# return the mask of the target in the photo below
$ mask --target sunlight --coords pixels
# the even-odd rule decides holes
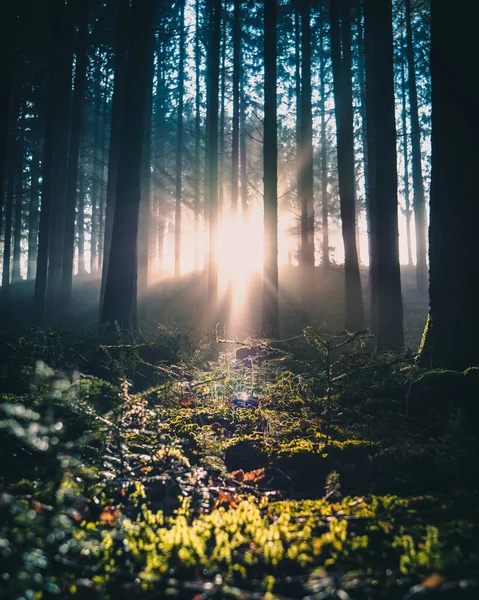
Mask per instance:
[[[245,304],[248,286],[252,277],[256,274],[261,272],[263,265],[263,223],[262,212],[258,210],[251,210],[246,218],[225,213],[220,220],[218,236],[218,265],[220,290],[224,292],[228,291],[231,295],[231,311],[234,316],[238,317]]]

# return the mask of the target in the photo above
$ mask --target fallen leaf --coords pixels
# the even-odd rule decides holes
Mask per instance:
[[[224,492],[220,490],[218,494],[218,498],[215,502],[214,507],[215,508],[225,505],[229,508],[238,508],[239,504],[240,504],[241,500],[232,494],[228,492]]]
[[[422,587],[428,589],[434,589],[441,585],[445,580],[445,577],[438,573],[434,573],[424,579],[421,584]]]
[[[192,399],[190,398],[182,398],[178,400],[178,404],[180,407],[187,408],[193,408],[195,405]]]
[[[235,480],[239,482],[243,482],[244,480],[245,473],[244,472],[242,469],[240,469],[232,472],[231,474]]]
[[[245,473],[244,472],[243,481],[246,482],[253,484],[257,484],[261,482],[265,477],[265,471],[264,467],[259,469],[255,470]]]
[[[99,520],[107,525],[114,526],[117,522],[120,515],[120,509],[110,506],[106,506],[101,514],[100,513]]]
[[[34,500],[33,503],[33,510],[38,514],[52,510],[52,507],[41,503],[38,501]]]

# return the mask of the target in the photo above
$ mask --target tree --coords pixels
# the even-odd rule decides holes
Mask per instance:
[[[331,16],[331,40],[337,136],[338,174],[342,230],[345,255],[345,328],[349,331],[356,331],[364,328],[364,310],[356,238],[356,211],[354,133],[352,95],[352,78],[350,0],[331,0],[330,6]]]
[[[180,29],[179,42],[178,90],[177,125],[176,155],[175,198],[175,276],[178,277],[181,272],[181,249],[182,227],[181,219],[182,213],[182,205],[183,199],[182,195],[183,175],[183,125],[185,74],[186,41],[185,30],[185,0],[180,0],[180,20],[179,25]]]
[[[264,149],[263,153],[264,169],[264,255],[262,335],[272,338],[277,337],[279,332],[278,275],[278,213],[277,190],[277,76],[276,72],[277,64],[277,7],[276,0],[264,0]]]
[[[476,284],[479,276],[477,224],[479,220],[479,194],[477,186],[477,166],[479,162],[479,121],[477,115],[477,105],[479,101],[479,80],[471,76],[477,69],[476,25],[473,19],[465,19],[461,11],[451,10],[448,0],[433,0],[431,14],[432,21],[431,60],[432,95],[432,177],[430,203],[429,255],[429,287],[430,311],[421,351],[421,361],[424,366],[457,369],[479,365],[479,347],[477,342],[479,335],[479,290]]]
[[[301,291],[304,317],[308,315],[315,294],[314,253],[314,204],[313,181],[313,146],[311,68],[311,11],[310,0],[303,0],[300,4],[301,38],[301,71],[299,120],[298,187],[301,209],[301,238],[300,251]]]
[[[146,82],[148,75],[149,54],[151,49],[150,38],[154,16],[155,0],[133,0],[131,5],[130,24],[130,42],[128,54],[125,91],[119,153],[119,164],[115,208],[112,231],[111,245],[101,321],[106,324],[117,324],[123,328],[136,328],[137,322],[137,245],[139,212],[141,197],[141,179],[144,136],[145,111],[147,100],[147,89]]]
[[[238,214],[239,194],[239,167],[240,145],[239,135],[240,129],[240,89],[241,67],[241,0],[234,0],[233,29],[233,110],[232,133],[232,159],[231,182],[231,207],[233,216]]]
[[[215,322],[217,317],[218,295],[217,239],[218,215],[218,130],[219,96],[220,49],[221,35],[221,0],[208,0],[209,37],[208,44],[207,89],[206,142],[206,171],[205,198],[208,212],[209,232],[208,275],[208,302],[210,314],[209,319],[211,323]]]
[[[89,0],[80,0],[78,7],[78,32],[74,89],[72,101],[71,124],[66,192],[62,278],[62,310],[68,312],[71,301],[73,276],[74,243],[75,233],[75,217],[77,202],[77,193],[81,134],[83,121],[83,112],[87,65],[88,33],[88,6]]]
[[[399,259],[396,148],[395,113],[393,63],[392,0],[365,0],[366,81],[368,111],[367,116],[369,159],[370,210],[371,230],[371,277],[372,329],[376,336],[377,347],[378,351],[397,350],[404,347],[403,313]]]
[[[410,113],[412,133],[411,138],[413,187],[416,240],[416,261],[417,287],[420,294],[426,295],[428,279],[427,271],[426,225],[425,198],[421,154],[421,131],[419,123],[418,101],[413,41],[411,18],[411,0],[405,0],[406,14],[406,54],[408,66],[408,73]]]

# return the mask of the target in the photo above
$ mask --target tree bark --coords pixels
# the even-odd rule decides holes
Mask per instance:
[[[181,273],[181,261],[182,217],[182,205],[183,199],[182,195],[183,157],[183,124],[184,102],[184,79],[186,48],[185,33],[185,1],[181,0],[180,11],[179,66],[178,71],[178,97],[177,120],[176,156],[175,179],[175,263],[174,267],[175,277],[179,277]]]
[[[130,44],[128,56],[124,103],[119,152],[119,164],[115,208],[112,232],[110,256],[101,321],[113,325],[117,323],[120,328],[127,329],[137,328],[137,247],[139,211],[141,198],[141,178],[144,137],[145,110],[147,102],[147,93],[148,65],[150,58],[150,34],[154,18],[155,0],[133,0],[131,5],[130,24]]]
[[[324,24],[323,13],[321,10],[320,17],[320,55],[319,59],[320,73],[320,116],[321,122],[320,126],[321,162],[321,213],[322,235],[322,264],[325,269],[329,268],[330,263],[329,254],[329,203],[328,180],[328,154],[326,128],[326,87],[325,82],[326,72],[325,63]]]
[[[276,338],[279,334],[278,264],[278,213],[277,190],[277,46],[277,7],[276,0],[265,0],[264,5],[264,128],[264,252],[263,295],[262,334],[270,338]]]
[[[393,58],[392,7],[391,0],[365,0],[365,19],[366,51],[371,55],[366,58],[367,76],[369,163],[371,167],[373,153],[374,172],[370,168],[371,196],[372,278],[373,303],[376,302],[373,324],[373,330],[376,334],[377,346],[378,351],[398,350],[404,347],[403,313],[399,262],[396,145]]]
[[[406,12],[406,52],[408,65],[411,130],[412,169],[416,238],[416,263],[417,285],[418,290],[421,295],[426,295],[428,286],[427,249],[426,244],[426,215],[424,185],[422,171],[421,146],[421,133],[419,121],[417,89],[411,19],[411,0],[405,0]]]
[[[462,369],[479,365],[479,290],[477,283],[479,276],[477,225],[479,221],[479,193],[477,185],[477,170],[479,163],[479,122],[477,111],[479,100],[479,79],[470,75],[477,71],[477,40],[475,19],[466,19],[461,11],[452,10],[448,0],[434,0],[432,4],[431,61],[432,96],[432,176],[430,204],[429,251],[429,276],[430,320],[424,336],[420,356],[422,365],[428,368]]]
[[[63,257],[61,289],[62,299],[62,311],[68,312],[71,305],[73,274],[75,228],[75,217],[77,202],[77,193],[81,134],[83,122],[83,113],[87,65],[88,31],[89,0],[81,0],[78,6],[78,34],[76,56],[76,63],[74,87],[72,102],[71,125],[67,176]]]
[[[364,328],[364,310],[356,238],[356,208],[354,136],[352,94],[351,26],[350,19],[350,0],[331,0],[330,6],[331,14],[331,40],[337,137],[338,172],[342,229],[345,257],[345,328],[349,331],[356,331]]]
[[[232,216],[234,217],[238,214],[239,198],[239,161],[240,151],[239,142],[240,120],[240,94],[241,54],[241,20],[242,16],[241,5],[241,0],[234,0],[233,27],[233,108],[232,133],[232,161],[231,184],[231,206]]]
[[[209,230],[208,275],[208,287],[209,323],[213,324],[217,320],[218,298],[217,236],[218,214],[218,129],[219,95],[220,48],[221,32],[221,0],[208,0],[209,31],[208,54],[207,108],[206,137],[206,182],[205,189],[208,212]]]

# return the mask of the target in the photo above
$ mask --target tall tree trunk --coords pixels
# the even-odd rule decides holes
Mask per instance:
[[[410,112],[412,135],[411,134],[412,169],[416,238],[416,261],[417,287],[420,295],[427,295],[428,279],[426,237],[426,219],[425,198],[421,156],[421,133],[419,121],[417,89],[411,19],[411,0],[405,0],[406,12],[406,51],[408,66]]]
[[[154,19],[155,7],[155,0],[133,0],[131,5],[130,26],[130,44],[128,56],[122,124],[119,152],[119,164],[115,208],[112,232],[110,257],[101,318],[102,323],[118,324],[122,328],[136,328],[137,308],[137,247],[139,211],[141,199],[141,187],[142,157],[144,145],[144,129],[147,94],[148,66],[150,58],[150,34]]]
[[[94,140],[91,171],[91,226],[90,249],[90,274],[93,275],[98,272],[99,265],[98,260],[99,220],[99,206],[101,199],[101,137],[102,121],[103,117],[102,112],[103,100],[102,96],[101,73],[102,70],[101,57],[97,57],[97,62],[95,70],[95,80],[94,97],[92,100],[94,108]]]
[[[277,189],[277,45],[277,7],[276,0],[265,0],[264,6],[264,130],[264,251],[263,298],[262,331],[264,335],[273,339],[279,335],[278,258],[278,212]]]
[[[201,178],[200,174],[201,158],[201,63],[200,40],[200,4],[201,0],[196,0],[195,5],[195,23],[196,27],[195,38],[195,164],[194,187],[194,262],[195,270],[199,269],[199,230],[201,207],[200,208],[201,188]]]
[[[463,11],[451,10],[451,3],[446,0],[433,0],[431,11],[432,148],[432,173],[429,232],[430,317],[421,351],[421,363],[428,368],[445,368],[461,370],[479,364],[479,290],[477,283],[479,276],[479,237],[476,232],[479,219],[479,192],[477,184],[477,170],[479,163],[479,122],[477,111],[479,100],[479,78],[472,76],[477,71],[477,24],[474,18],[465,18]]]
[[[311,29],[310,0],[305,0],[300,3],[301,9],[301,58],[300,133],[299,175],[298,186],[301,202],[301,243],[300,268],[302,273],[301,292],[302,296],[303,312],[306,319],[312,306],[315,295],[314,250],[314,210],[313,177],[313,149],[311,67]]]
[[[371,243],[370,220],[370,197],[369,164],[368,130],[367,119],[366,94],[366,83],[365,74],[366,70],[364,37],[362,21],[362,11],[360,6],[357,10],[357,35],[358,57],[358,73],[360,96],[361,134],[361,141],[363,157],[366,220],[367,229],[369,266],[371,263]]]
[[[185,62],[186,49],[185,22],[185,1],[181,0],[180,11],[180,23],[178,83],[177,133],[176,146],[175,191],[175,263],[174,268],[176,278],[181,274],[181,250],[182,224],[181,220],[182,214],[183,156],[183,123],[184,101],[184,84]]]
[[[155,69],[154,60],[155,44],[154,30],[152,26],[149,33],[149,50],[145,86],[146,84],[146,97],[143,152],[142,163],[141,196],[139,219],[138,260],[138,294],[140,298],[144,297],[148,288],[149,268],[150,258],[149,254],[150,242],[149,227],[150,223],[152,206],[151,197],[152,190],[151,173],[152,151],[152,124],[153,102],[153,84]],[[142,318],[146,318],[145,303],[142,303]]]
[[[61,290],[62,296],[62,310],[68,312],[70,307],[72,291],[75,230],[75,215],[76,211],[80,145],[82,127],[83,123],[83,112],[87,65],[88,31],[88,22],[89,0],[82,0],[78,6],[78,32],[74,89],[72,101],[71,124],[67,177],[63,257]]]
[[[165,202],[164,193],[165,185],[164,181],[165,177],[165,139],[162,129],[166,119],[165,110],[165,99],[166,91],[164,61],[163,48],[164,44],[163,37],[160,33],[158,40],[157,55],[157,88],[155,110],[155,121],[156,159],[155,163],[156,171],[156,185],[157,195],[156,202],[157,210],[155,232],[157,251],[157,261],[158,269],[161,274],[164,269],[164,252],[165,230]]]
[[[0,20],[0,231],[1,229],[7,154],[8,132],[11,98],[15,65],[15,45],[17,26],[17,15],[16,4],[13,2],[5,2],[1,10],[2,12]]]
[[[116,0],[116,21],[117,29],[115,45],[115,68],[110,137],[106,206],[105,215],[105,232],[100,299],[100,315],[102,311],[111,245],[111,237],[115,205],[119,163],[120,138],[123,115],[123,105],[125,93],[125,84],[129,39],[129,27],[128,23],[129,13],[129,0]]]
[[[60,305],[59,300],[63,258],[66,193],[68,154],[69,145],[73,52],[73,46],[72,42],[73,30],[72,7],[66,3],[62,9],[65,15],[61,35],[60,56],[58,60],[58,93],[55,121],[56,130],[55,135],[54,180],[53,209],[51,215],[51,233],[48,254],[48,273],[47,294],[49,311],[53,314]]]
[[[85,210],[86,178],[84,170],[84,166],[79,168],[79,185],[78,200],[77,225],[78,247],[78,275],[85,275],[86,271],[85,260]]]
[[[367,100],[373,110],[368,113],[368,126],[374,129],[369,138],[370,165],[373,152],[375,167],[375,192],[371,199],[371,224],[373,263],[375,270],[375,288],[377,307],[377,347],[379,351],[397,350],[404,347],[403,313],[399,259],[396,147],[393,59],[392,0],[366,0],[365,9],[365,28],[367,53],[372,51],[372,56],[366,61],[367,69]]]
[[[224,208],[224,187],[225,183],[224,179],[225,163],[225,142],[226,138],[225,134],[226,116],[226,48],[227,44],[226,31],[226,18],[222,19],[222,29],[221,36],[222,40],[221,47],[221,71],[220,94],[221,99],[220,108],[219,136],[218,167],[218,192],[219,214],[222,215]],[[225,6],[224,10],[226,10],[226,1]]]
[[[404,59],[401,56],[401,99],[402,101],[401,112],[403,135],[403,149],[404,171],[404,189],[405,207],[406,229],[406,235],[408,259],[408,265],[413,266],[411,235],[411,215],[409,189],[409,154],[407,108],[407,96]]]
[[[7,178],[6,193],[5,219],[4,234],[3,263],[2,278],[2,295],[8,298],[10,291],[10,281],[12,246],[12,230],[15,192],[15,164],[18,159],[16,147],[15,148],[16,141],[12,138],[10,142],[9,157],[8,165],[9,171]]]
[[[321,162],[321,200],[322,248],[322,264],[324,268],[328,269],[330,264],[329,251],[329,203],[328,180],[328,154],[326,128],[326,90],[325,79],[326,75],[325,60],[325,54],[326,52],[324,40],[325,35],[324,30],[324,20],[322,11],[320,8],[320,55],[319,59],[320,71],[320,117],[321,121],[320,128],[320,142],[321,148],[320,152]]]
[[[351,26],[350,19],[350,0],[331,0],[331,39],[334,86],[335,109],[337,128],[338,173],[342,230],[345,255],[345,328],[349,331],[355,331],[364,328],[364,310],[356,238],[356,210],[354,136],[352,94]]]
[[[30,163],[30,190],[29,207],[28,230],[28,252],[27,275],[27,280],[33,280],[35,276],[37,262],[38,246],[38,228],[39,218],[40,196],[39,190],[40,168],[40,154],[37,141],[35,140],[32,146],[32,155]]]
[[[220,50],[221,32],[221,0],[208,0],[209,32],[208,55],[207,106],[206,127],[206,172],[207,176],[205,190],[206,199],[208,210],[209,233],[208,272],[208,302],[210,314],[208,320],[211,325],[217,319],[218,299],[217,237],[218,213],[218,129],[219,95]]]
[[[12,284],[22,280],[21,273],[21,258],[22,252],[21,248],[22,234],[23,195],[23,191],[24,177],[23,173],[24,159],[24,150],[21,138],[18,138],[16,142],[16,157],[15,174],[16,178],[15,183],[15,200],[14,223],[14,237],[13,252],[12,275]]]
[[[239,141],[240,119],[240,88],[241,60],[241,21],[242,15],[241,4],[241,0],[234,0],[233,27],[232,44],[233,42],[233,110],[232,133],[232,160],[231,183],[231,211],[234,218],[238,213],[239,197],[239,162],[240,150]]]
[[[55,185],[55,164],[57,123],[57,111],[59,99],[58,89],[59,85],[59,67],[61,48],[61,39],[64,16],[64,2],[60,0],[51,0],[49,4],[51,18],[50,47],[49,74],[47,93],[45,131],[45,138],[42,164],[43,168],[42,179],[42,197],[39,227],[39,233],[37,267],[35,283],[34,303],[35,317],[38,324],[42,324],[45,318],[46,298],[52,211],[54,203]]]

